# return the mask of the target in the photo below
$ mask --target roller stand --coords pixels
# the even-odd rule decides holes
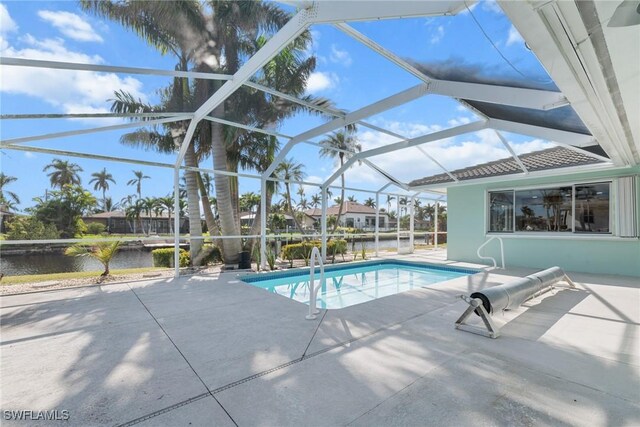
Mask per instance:
[[[461,330],[492,338],[498,338],[500,334],[499,330],[492,321],[491,317],[484,307],[481,300],[477,298],[470,298],[464,295],[460,295],[459,297],[470,305],[455,323],[455,328]],[[477,326],[464,323],[467,319],[474,311],[479,314],[487,330]]]

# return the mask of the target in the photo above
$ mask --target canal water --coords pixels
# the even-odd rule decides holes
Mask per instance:
[[[6,276],[42,274],[83,271],[102,271],[102,265],[97,261],[89,257],[70,257],[61,252],[51,252],[47,253],[35,253],[16,255],[0,255],[0,271]],[[109,265],[111,270],[120,269],[149,267],[153,266],[151,251],[140,248],[119,251]],[[379,242],[381,250],[397,249],[397,240],[383,240]],[[376,247],[374,241],[365,241],[364,245],[366,250],[372,250]],[[357,253],[361,249],[361,244],[357,239],[353,247]],[[403,238],[400,243],[401,247],[408,246],[410,240]],[[348,240],[348,250],[352,251],[352,242]],[[416,239],[416,243],[424,242],[424,238]]]
[[[70,257],[61,252],[53,252],[49,253],[35,253],[18,255],[0,256],[0,270],[5,276],[58,273],[66,272],[89,271],[102,271],[103,268],[101,263],[89,257]],[[123,269],[128,268],[153,267],[151,252],[141,249],[139,250],[131,250],[121,251],[116,254],[110,264],[110,269]]]

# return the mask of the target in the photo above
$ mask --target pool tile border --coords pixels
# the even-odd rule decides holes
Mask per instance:
[[[325,266],[325,271],[346,270],[379,265],[389,265],[387,264],[409,266],[418,268],[433,269],[444,271],[449,271],[470,274],[476,274],[483,270],[461,267],[454,267],[423,262],[417,262],[401,260],[376,260],[374,261],[354,262],[342,264],[333,264]],[[299,267],[282,271],[263,273],[254,273],[238,274],[238,279],[247,283],[252,283],[279,278],[299,276],[307,275],[310,271],[310,267]],[[319,273],[320,268],[316,267],[314,272]]]

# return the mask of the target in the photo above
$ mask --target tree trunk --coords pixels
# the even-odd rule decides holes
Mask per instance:
[[[331,234],[335,234],[336,231],[339,225],[340,218],[342,214],[345,200],[344,201],[345,191],[345,183],[344,172],[341,176],[341,197],[340,201],[341,201],[339,208],[338,214],[332,231]],[[344,162],[344,158],[341,152],[340,159],[340,167],[342,168]]]
[[[202,236],[202,229],[199,205],[199,198],[198,183],[195,171],[186,170],[185,173],[189,218],[190,246],[190,252],[192,265],[200,265],[200,260],[203,243]],[[198,165],[196,158],[194,146],[192,142],[187,149],[184,158],[185,166],[190,167],[197,167]],[[194,239],[195,236],[199,239]]]
[[[262,232],[261,226],[262,218],[262,214],[261,203],[259,203],[257,211],[250,231],[250,235],[260,235]],[[267,217],[268,217],[272,198],[273,195],[271,191],[267,190],[265,200]],[[252,238],[252,249],[259,242],[259,238]]]
[[[214,174],[214,179],[217,202],[220,221],[221,232],[223,236],[240,235],[240,230],[236,223],[231,196],[231,190],[228,176],[220,174]],[[212,153],[214,171],[215,170],[227,171],[226,151],[223,128],[221,124],[217,123],[211,123]],[[241,239],[240,237],[231,239],[222,239],[222,243],[223,255],[225,264],[238,264],[239,260],[239,253],[242,249]],[[220,105],[215,111],[215,117],[224,117],[224,108]]]
[[[203,207],[203,211],[208,230],[210,236],[218,236],[220,232],[217,224],[211,207],[211,203],[200,172],[198,172],[196,176],[198,180],[198,184],[200,192],[200,195]]]
[[[297,218],[293,209],[291,197],[290,188],[289,182],[286,182],[285,184],[287,199],[288,206],[290,215],[292,216],[295,226],[296,226],[302,235],[304,235],[305,234]]]

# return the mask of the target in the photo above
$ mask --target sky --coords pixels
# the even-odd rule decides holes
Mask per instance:
[[[452,66],[496,77],[532,81],[546,86],[553,85],[547,74],[498,5],[492,1],[482,1],[456,16],[352,23],[354,28],[404,59],[429,66]],[[165,69],[174,69],[175,61],[169,56],[162,56],[133,33],[112,22],[84,13],[74,1],[1,1],[0,6],[0,51],[2,56],[57,61]],[[3,114],[108,112],[115,91],[124,90],[145,101],[157,102],[157,92],[171,81],[167,77],[0,66],[0,109]],[[308,81],[307,93],[331,99],[336,107],[350,112],[421,83],[418,79],[330,25],[311,26],[313,42],[307,54],[316,56],[318,65]],[[477,120],[475,115],[455,100],[443,96],[429,95],[366,120],[407,137],[414,137]],[[82,184],[100,197],[89,185],[91,174],[106,168],[117,181],[107,193],[116,202],[136,191],[125,183],[134,176],[132,170],[141,170],[152,178],[143,182],[142,196],[164,196],[172,192],[173,174],[171,169],[69,157],[64,159],[80,164]],[[423,145],[424,149],[450,170],[508,157],[508,153],[494,133],[488,130]],[[2,173],[19,178],[7,188],[21,196],[20,210],[32,205],[34,197],[42,196],[49,187],[49,180],[43,168],[58,156],[4,149],[0,155]],[[131,129],[28,142],[23,145],[170,163],[174,162],[175,157],[123,146],[118,139]],[[122,123],[120,119],[66,119],[2,120],[0,131],[1,140]],[[405,182],[443,172],[415,147],[375,157],[369,160],[391,175]],[[288,155],[305,165],[306,181],[322,183],[337,168],[336,160],[319,157],[317,147],[300,143]],[[376,191],[387,182],[365,165],[356,165],[345,174],[347,186]],[[323,123],[321,118],[301,113],[280,124],[279,131],[288,135],[296,135]],[[504,134],[517,153],[523,153],[551,147],[551,142],[521,135]],[[361,127],[356,135],[363,151],[396,142],[395,138]],[[259,179],[241,178],[240,192],[259,192]],[[307,198],[319,191],[317,187],[305,186]],[[372,195],[347,191],[361,201]],[[212,161],[208,158],[200,166],[212,168]]]

